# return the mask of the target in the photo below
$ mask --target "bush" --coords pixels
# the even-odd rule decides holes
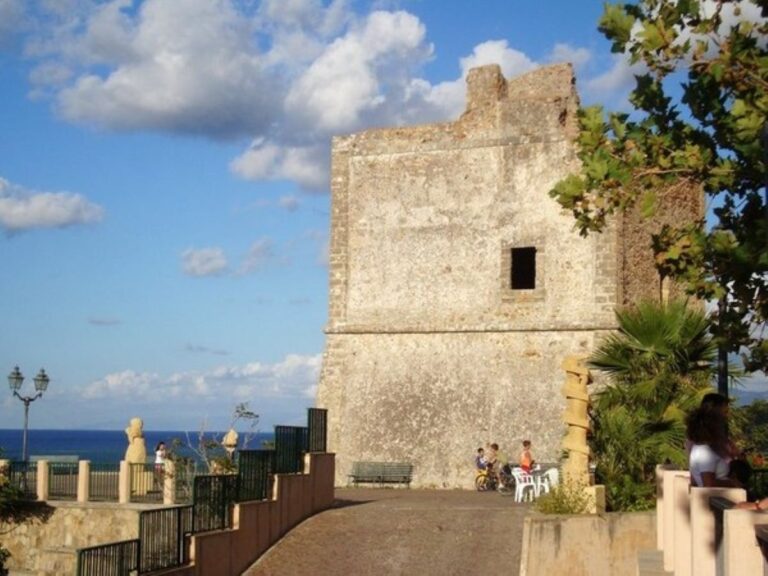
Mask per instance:
[[[537,499],[534,506],[537,511],[546,514],[584,514],[589,512],[594,506],[594,500],[592,496],[585,491],[585,486],[579,483],[563,482],[554,487],[547,493]]]
[[[0,576],[5,576],[8,574],[8,570],[6,567],[6,562],[11,555],[9,551],[0,544]]]

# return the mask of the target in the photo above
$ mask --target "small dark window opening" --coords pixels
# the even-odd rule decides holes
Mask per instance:
[[[536,247],[525,247],[523,248],[511,248],[511,288],[514,290],[531,290],[536,288]]]

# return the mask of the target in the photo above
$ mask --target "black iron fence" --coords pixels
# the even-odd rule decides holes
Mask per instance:
[[[37,500],[37,463],[25,461],[10,461],[8,471],[10,485],[20,490],[22,499]]]
[[[77,576],[134,576],[138,574],[140,541],[137,539],[86,548],[78,550],[77,561]]]
[[[238,454],[238,489],[237,498],[238,502],[267,499],[271,493],[272,489],[275,458],[275,450],[240,450]]]
[[[232,505],[237,499],[237,475],[206,475],[196,477],[194,483],[193,524],[193,533],[230,528],[232,524]]]
[[[762,499],[763,498],[768,497],[768,468],[754,468],[748,486],[748,490],[751,496]]]
[[[119,498],[119,463],[94,462],[90,464],[89,481],[90,488],[89,499],[93,501],[117,501]]]
[[[304,462],[303,455],[307,452],[308,446],[308,430],[306,427],[284,426],[275,426],[275,473],[298,473],[303,471],[303,466]]]
[[[308,452],[322,452],[326,451],[327,423],[327,410],[309,409],[307,427],[275,426],[275,450],[240,450],[237,457],[238,474],[228,475],[197,475],[195,465],[185,466],[183,462],[177,462],[174,471],[177,496],[193,501],[192,505],[143,511],[140,515],[139,539],[82,549],[78,551],[78,576],[132,576],[183,565],[189,562],[190,536],[195,533],[231,528],[233,504],[239,502],[268,499],[271,494],[275,473],[302,473],[304,466],[304,454]],[[138,464],[130,466],[131,486],[131,500],[145,502],[162,501],[164,473],[151,465]],[[92,499],[117,499],[119,467],[115,465],[93,464],[90,481]],[[31,482],[33,496],[36,478],[36,470],[27,470],[27,482]],[[17,478],[20,471],[12,466],[11,476]]]
[[[49,462],[49,498],[55,500],[76,500],[77,496],[78,478],[79,465],[78,462]]]
[[[193,505],[182,506],[144,511],[140,512],[140,520],[139,539],[141,544],[139,568],[140,574],[184,565],[189,562],[189,549],[190,539],[193,529]]]
[[[324,453],[327,449],[327,409],[309,408],[308,411],[308,452],[319,452]]]

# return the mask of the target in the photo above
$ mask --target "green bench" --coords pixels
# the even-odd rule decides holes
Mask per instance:
[[[409,463],[385,462],[353,462],[352,469],[349,478],[355,486],[360,483],[371,483],[384,484],[397,483],[410,485],[412,479],[413,465]]]

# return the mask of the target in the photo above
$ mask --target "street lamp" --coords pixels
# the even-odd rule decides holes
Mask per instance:
[[[28,446],[27,442],[28,428],[28,420],[29,404],[42,396],[47,389],[49,382],[49,378],[42,367],[34,379],[34,383],[37,394],[30,397],[26,397],[18,394],[24,380],[24,378],[17,365],[8,377],[9,386],[14,395],[24,403],[25,409],[23,436],[23,452],[22,454],[24,462],[28,461]]]

